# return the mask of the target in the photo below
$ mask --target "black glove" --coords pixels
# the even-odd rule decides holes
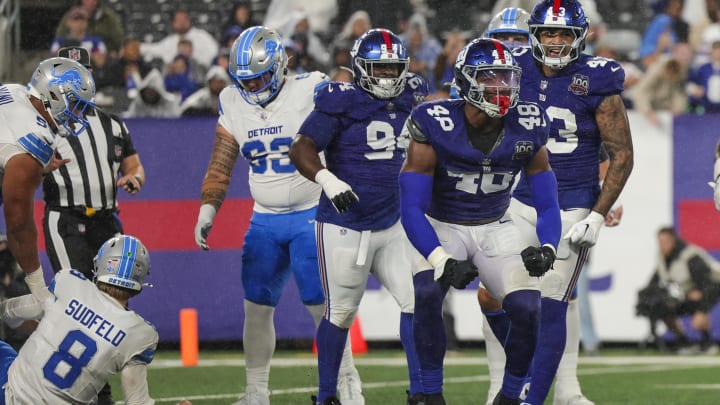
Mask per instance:
[[[450,258],[445,263],[443,274],[438,281],[445,287],[453,286],[457,289],[463,289],[478,275],[476,266],[471,261],[467,260],[460,261]]]
[[[531,246],[525,249],[520,253],[524,264],[530,275],[534,277],[539,277],[543,275],[552,268],[556,255],[552,248],[548,246],[537,247]]]
[[[343,213],[348,211],[349,206],[359,201],[357,195],[351,190],[347,190],[337,195],[331,199],[331,201],[339,213]]]

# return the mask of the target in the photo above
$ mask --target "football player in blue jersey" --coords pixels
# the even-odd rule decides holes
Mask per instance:
[[[494,39],[482,38],[470,42],[459,54],[454,67],[454,79],[462,100],[440,100],[422,104],[414,110],[406,126],[412,138],[406,161],[399,177],[403,226],[419,257],[414,260],[415,313],[414,336],[419,358],[426,404],[445,404],[442,391],[445,338],[440,306],[450,286],[462,289],[479,274],[481,283],[499,300],[513,323],[503,340],[507,359],[500,400],[517,400],[531,363],[536,340],[539,299],[539,276],[551,269],[560,236],[561,223],[557,197],[557,184],[549,163],[545,145],[548,139],[547,115],[537,104],[519,101],[521,71],[507,47]],[[539,243],[529,246],[524,243],[513,219],[507,212],[515,176],[522,171],[529,180],[532,190],[531,197],[540,219],[537,228]]]
[[[514,53],[523,71],[521,98],[541,105],[549,116],[550,136],[547,146],[552,167],[557,177],[564,237],[558,248],[554,269],[546,274],[541,281],[542,300],[538,343],[531,372],[532,380],[525,402],[536,405],[544,403],[566,346],[567,333],[566,318],[569,300],[590,248],[596,243],[601,226],[615,221],[608,217],[631,172],[633,164],[633,149],[627,114],[620,95],[623,89],[624,71],[616,61],[582,54],[589,26],[581,5],[576,0],[543,0],[535,5],[528,21],[533,46],[517,48]],[[533,236],[531,230],[537,220],[532,205],[530,181],[522,177],[514,193],[510,209],[529,241]],[[576,384],[557,384],[554,404],[590,404]],[[496,336],[502,336],[508,321],[506,314],[498,313],[487,318]],[[605,145],[610,158],[607,173],[600,187],[598,159],[601,144]],[[565,361],[577,363],[577,342],[574,336],[574,353],[565,353]]]
[[[243,341],[246,364],[246,391],[239,405],[269,405],[269,386],[270,363],[275,347],[274,310],[291,275],[295,278],[301,299],[317,325],[322,317],[325,299],[319,276],[313,222],[321,191],[319,186],[301,176],[289,160],[289,147],[300,125],[313,108],[313,92],[327,81],[326,75],[317,71],[289,77],[286,73],[287,58],[282,39],[277,32],[266,27],[256,26],[247,29],[237,38],[231,50],[229,71],[236,85],[225,88],[219,96],[219,116],[211,159],[202,187],[200,212],[195,230],[196,242],[201,249],[208,249],[207,239],[215,216],[225,198],[235,162],[241,154],[250,163],[249,182],[254,204],[250,225],[244,238],[242,257],[242,283],[244,291],[244,308]],[[362,397],[359,377],[354,365],[350,348],[346,347],[343,355],[340,391],[343,400]]]
[[[412,334],[414,300],[409,256],[412,248],[406,238],[400,223],[400,204],[398,177],[408,142],[400,136],[405,122],[413,107],[428,94],[427,84],[421,77],[408,73],[409,62],[404,45],[397,35],[386,29],[374,29],[367,32],[356,41],[351,52],[354,81],[350,83],[331,82],[317,93],[314,110],[303,124],[291,148],[290,158],[301,173],[321,185],[324,192],[317,211],[316,234],[321,275],[327,299],[325,315],[317,331],[319,391],[316,401],[321,404],[338,404],[335,388],[342,348],[363,296],[370,272],[376,277],[394,297],[401,309],[400,336],[407,355],[410,383],[408,403],[418,403],[421,390],[419,374]],[[325,152],[326,167],[317,155],[320,150]]]

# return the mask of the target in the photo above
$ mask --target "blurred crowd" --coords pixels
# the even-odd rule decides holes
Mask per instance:
[[[422,75],[430,84],[431,98],[443,98],[449,95],[452,66],[459,51],[472,38],[482,36],[487,21],[476,21],[467,1],[399,0],[389,7],[378,1],[327,0],[308,2],[297,0],[265,0],[267,7],[262,20],[256,18],[252,10],[260,0],[237,0],[228,11],[217,36],[193,25],[193,14],[179,6],[172,11],[171,31],[153,44],[124,33],[122,18],[101,0],[79,0],[63,15],[50,50],[53,55],[61,46],[80,45],[90,51],[99,92],[96,102],[109,110],[130,117],[170,117],[217,114],[217,96],[224,87],[232,84],[227,72],[228,58],[233,42],[246,27],[262,24],[277,29],[284,38],[286,50],[290,56],[289,69],[294,74],[317,70],[327,73],[334,81],[351,81],[350,51],[356,38],[369,29],[380,27],[391,29],[405,41],[411,60],[410,71]],[[612,29],[606,25],[594,0],[581,0],[592,26],[585,52],[620,61],[626,73],[624,96],[627,106],[645,114],[650,121],[658,125],[657,111],[700,114],[720,111],[720,0],[687,0],[693,6],[693,13],[702,8],[701,16],[690,22],[684,20],[686,0],[646,0],[652,11],[649,23],[633,32]],[[534,1],[502,0],[495,2],[491,15],[506,7],[532,8]]]

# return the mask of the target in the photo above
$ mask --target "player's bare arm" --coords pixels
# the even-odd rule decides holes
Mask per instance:
[[[525,174],[529,176],[535,174],[551,170],[548,153],[546,148],[547,147],[543,146],[528,164],[524,167]]]
[[[42,180],[42,168],[38,162],[28,154],[20,154],[11,158],[6,165],[2,188],[4,203],[4,212],[6,221],[8,242],[9,247],[23,271],[27,273],[33,272],[40,267],[37,244],[37,230],[34,219],[34,195]]]
[[[312,181],[315,181],[315,177],[318,172],[324,168],[318,154],[318,149],[316,144],[313,139],[302,134],[297,134],[292,144],[289,154],[290,158],[297,169],[303,176]]]
[[[435,151],[430,144],[421,143],[411,139],[409,146],[406,160],[400,172],[413,172],[433,176],[437,160],[436,152]]]
[[[206,175],[203,181],[201,195],[201,204],[210,204],[218,211],[226,196],[234,166],[239,154],[239,145],[232,135],[224,127],[218,126],[216,130],[216,134],[210,161]]]
[[[613,95],[605,98],[598,107],[595,115],[601,137],[610,157],[610,161],[603,184],[601,194],[592,210],[606,216],[622,191],[633,168],[633,149],[630,129],[626,111],[620,95]]]

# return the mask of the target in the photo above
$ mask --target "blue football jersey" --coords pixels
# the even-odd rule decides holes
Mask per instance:
[[[520,99],[537,103],[545,110],[550,121],[550,138],[547,144],[551,164],[558,183],[560,209],[575,208],[591,208],[595,203],[600,192],[598,163],[599,149],[602,141],[595,117],[596,110],[605,97],[623,92],[624,72],[621,66],[614,60],[581,54],[578,59],[560,71],[554,77],[545,77],[533,56],[530,47],[516,48],[513,52],[522,70]],[[515,191],[514,196],[524,203],[531,205],[531,196],[529,186],[526,180],[521,178]]]
[[[465,100],[438,100],[421,104],[410,115],[418,131],[422,133],[437,155],[437,163],[434,174],[432,200],[427,214],[441,221],[457,223],[490,219],[502,216],[508,208],[515,177],[532,159],[549,138],[547,118],[541,107],[534,103],[520,102],[503,117],[504,127],[494,146],[487,154],[473,147],[469,138],[464,114]],[[415,135],[417,131],[411,131],[416,140],[420,141]]]
[[[339,215],[325,194],[321,197],[317,212],[317,220],[358,231],[387,229],[399,219],[399,195],[398,176],[405,154],[407,145],[400,137],[405,122],[414,106],[427,95],[427,84],[420,76],[409,74],[405,90],[393,100],[378,100],[353,83],[331,82],[316,92],[315,108],[300,128],[299,133],[310,137],[325,154],[326,167],[339,178],[350,185],[359,198],[359,202],[351,206],[348,212]]]

